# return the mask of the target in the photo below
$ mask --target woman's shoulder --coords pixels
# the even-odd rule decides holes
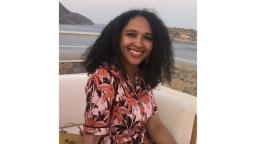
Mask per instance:
[[[89,79],[93,79],[97,78],[96,79],[103,82],[106,81],[110,80],[114,78],[118,77],[119,73],[118,70],[112,68],[108,66],[104,66],[104,65],[99,67],[94,71],[96,72],[94,72],[89,75]]]

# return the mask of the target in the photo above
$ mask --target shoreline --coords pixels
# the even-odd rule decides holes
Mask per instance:
[[[179,39],[171,39],[174,41],[179,42],[183,42],[190,43],[197,44],[197,41],[192,41]]]

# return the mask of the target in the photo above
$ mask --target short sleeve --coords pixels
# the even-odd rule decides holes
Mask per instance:
[[[153,114],[157,113],[158,111],[158,107],[155,100],[154,95],[152,90],[150,90],[150,93],[149,91],[151,98],[152,108]]]
[[[101,69],[100,69],[90,76],[89,80],[87,82],[85,90],[87,98],[86,100],[85,117],[84,131],[86,134],[95,135],[105,135],[107,134],[109,130],[110,114],[112,102],[114,98],[115,90],[114,92],[113,79],[107,70]]]

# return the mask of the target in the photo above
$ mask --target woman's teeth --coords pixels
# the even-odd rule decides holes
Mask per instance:
[[[141,55],[143,53],[138,51],[132,50],[130,49],[129,51],[134,54],[139,55]]]

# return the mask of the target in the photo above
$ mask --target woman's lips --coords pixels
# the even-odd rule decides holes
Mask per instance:
[[[133,57],[138,58],[142,56],[143,52],[144,51],[138,51],[133,49],[129,49],[128,47],[128,49],[130,53]]]

